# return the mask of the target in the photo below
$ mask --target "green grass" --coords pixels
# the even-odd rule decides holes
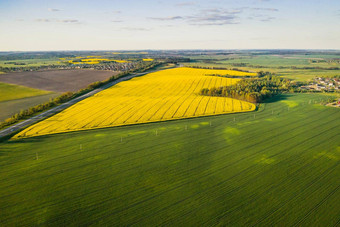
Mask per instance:
[[[276,70],[271,70],[274,72],[278,75],[286,77],[289,79],[300,81],[307,81],[312,79],[316,77],[327,76],[331,77],[333,76],[340,75],[340,70],[321,70],[317,69],[309,70],[304,70],[282,69],[283,70],[280,69]]]
[[[27,87],[19,85],[10,84],[6,83],[1,83],[0,81],[0,102],[17,99],[25,98],[34,96],[43,95],[51,93],[50,91],[41,90]]]
[[[54,135],[0,143],[0,225],[5,226],[21,225],[25,226],[42,225],[99,225],[141,225],[205,226],[218,225],[241,226],[270,226],[274,225],[287,226],[336,226],[340,221],[340,133],[340,109],[322,106],[315,103],[330,96],[312,94],[283,95],[280,100],[262,105],[258,112],[225,115],[131,126]]]
[[[339,53],[338,55],[334,54],[309,54],[301,55],[295,54],[292,56],[299,58],[317,59],[330,59],[332,58],[339,59],[340,57]]]
[[[37,59],[13,60],[1,60],[0,63],[0,67],[25,67],[36,66],[53,65],[51,64],[58,65],[63,64],[60,59],[56,58],[50,58],[46,59]],[[14,64],[14,62],[16,63],[20,63],[18,64]]]
[[[293,66],[298,67],[339,67],[339,64],[335,63],[329,63],[325,62],[315,63],[310,62],[308,58],[304,58],[298,55],[286,56],[264,55],[266,56],[259,56],[248,58],[243,58],[224,61],[221,61],[221,63],[231,64],[232,63],[247,63],[250,65],[260,66],[271,67],[289,67]]]
[[[14,115],[15,114],[20,112],[20,110],[24,110],[37,105],[47,102],[52,98],[54,98],[61,94],[58,93],[47,93],[49,94],[35,96],[24,98],[0,102],[0,121],[3,121],[8,118]]]
[[[277,56],[268,55],[264,56],[258,56],[250,58],[229,60],[220,62],[228,64],[235,63],[247,63],[251,65],[258,65],[270,67],[289,66],[305,66],[310,65],[308,61],[308,59],[294,59],[279,57]]]
[[[260,68],[242,67],[238,67],[227,64],[215,63],[205,63],[201,62],[195,63],[197,62],[193,63],[186,63],[183,65],[188,66],[193,66],[214,67],[221,67],[228,68],[233,69],[231,68],[236,68],[249,71],[257,72],[262,71],[266,71],[274,73],[279,76],[283,76],[289,79],[300,81],[307,81],[312,79],[318,76],[331,76],[340,75],[340,70],[333,70],[311,69],[291,69],[283,68],[283,69],[272,67],[274,68]]]
[[[298,67],[339,67],[339,63],[329,63],[325,62],[313,63],[308,60],[313,59],[322,59],[329,60],[326,56],[319,55],[321,56],[315,55],[316,56],[310,55],[305,56],[299,55],[271,55],[249,56],[236,55],[234,56],[226,56],[212,55],[210,56],[199,56],[191,57],[191,59],[200,61],[203,60],[217,60],[218,63],[224,64],[228,64],[230,65],[234,63],[244,63],[255,66],[274,67],[289,67],[293,66]],[[227,59],[231,57],[233,59]],[[337,58],[340,58],[338,55]]]
[[[242,55],[228,56],[233,59],[226,60],[227,56],[223,56],[224,60],[221,55],[211,55],[207,56],[203,55],[204,56],[194,56],[190,58],[195,61],[183,65],[190,66],[217,67],[232,68],[238,68],[243,70],[259,72],[260,71],[268,71],[277,74],[277,75],[286,77],[293,80],[302,81],[307,81],[318,76],[331,76],[340,75],[340,70],[311,69],[300,69],[304,67],[319,67],[323,68],[340,67],[340,64],[332,62],[332,63],[323,62],[317,63],[313,63],[308,60],[313,59],[320,59],[329,60],[329,58],[339,58],[339,55],[268,55],[252,56]],[[236,63],[245,63],[248,65],[244,67],[232,65]],[[291,68],[292,67],[297,67],[297,69]],[[209,62],[205,60],[212,60]]]

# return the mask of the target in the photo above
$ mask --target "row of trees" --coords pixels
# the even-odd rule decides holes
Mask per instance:
[[[271,75],[270,73],[266,73],[266,75],[260,78],[252,79],[245,79],[241,80],[235,84],[230,86],[217,87],[211,88],[203,88],[200,93],[201,95],[220,96],[233,98],[250,102],[255,103],[263,102],[265,99],[281,93],[288,91],[294,91],[294,86],[290,80],[285,79],[275,76]]]
[[[254,76],[248,76],[236,75],[226,74],[222,75],[218,74],[205,74],[205,76],[215,76],[229,78],[239,78],[243,79],[250,78],[254,78]]]
[[[194,66],[185,66],[191,68],[206,69],[222,70],[231,70],[243,72],[247,72],[250,73],[250,71],[240,69],[236,68],[231,68],[231,69],[224,67],[212,67],[198,66],[192,65]]]
[[[31,65],[23,66],[19,66],[20,65],[25,65],[25,63],[19,64],[19,63],[14,65],[19,65],[17,66],[5,67],[0,66],[0,71],[5,73],[16,72],[38,71],[44,70],[65,69],[73,69],[77,68],[86,69],[94,69],[103,70],[108,69],[106,70],[125,71],[130,70],[134,68],[139,68],[144,67],[145,63],[145,62],[138,61],[134,61],[134,62],[125,63],[107,62],[102,62],[98,64],[72,64],[68,63],[62,64],[51,64],[47,65],[29,66]]]
[[[25,119],[43,111],[44,111],[61,104],[79,96],[80,96],[97,88],[115,80],[121,77],[127,76],[128,74],[136,72],[136,71],[141,72],[151,69],[163,63],[154,62],[153,63],[149,63],[142,66],[133,70],[123,72],[113,76],[108,79],[104,81],[100,81],[89,84],[87,87],[76,92],[67,92],[53,99],[48,102],[34,106],[25,110],[22,110],[18,113],[7,119],[3,122],[0,123],[0,129],[18,122],[23,119]]]

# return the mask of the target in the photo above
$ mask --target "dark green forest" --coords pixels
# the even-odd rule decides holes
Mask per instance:
[[[244,79],[239,81],[235,84],[230,86],[216,87],[210,88],[203,88],[200,92],[201,95],[220,96],[233,98],[250,102],[254,103],[258,103],[262,102],[266,99],[275,95],[285,92],[294,91],[295,83],[287,79],[272,75],[271,73],[265,72],[260,72],[258,78],[252,79]]]

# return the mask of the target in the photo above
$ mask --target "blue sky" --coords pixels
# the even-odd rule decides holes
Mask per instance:
[[[0,0],[0,51],[72,50],[129,50],[152,49],[340,49],[340,0],[334,0],[241,0],[212,0],[208,1],[194,0],[174,0],[170,1],[160,0],[85,0],[81,1],[63,0],[54,1],[42,0]]]

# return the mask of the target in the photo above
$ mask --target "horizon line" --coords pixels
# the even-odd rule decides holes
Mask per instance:
[[[98,49],[78,50],[75,49],[71,50],[72,49],[64,50],[15,50],[1,51],[0,49],[0,53],[17,52],[73,52],[100,51],[122,51],[126,52],[137,51],[242,51],[246,50],[251,51],[258,51],[279,50],[283,50],[308,51],[340,51],[340,49],[328,49],[330,48],[325,49],[321,49],[315,48],[316,49],[296,48],[256,48],[252,49],[246,48],[237,48],[233,49]]]

